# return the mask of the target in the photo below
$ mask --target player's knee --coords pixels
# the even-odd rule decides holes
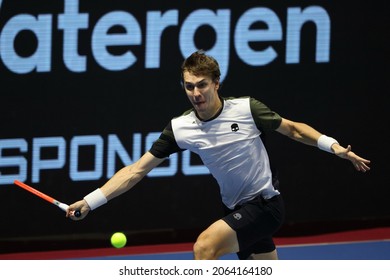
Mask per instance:
[[[204,237],[199,237],[193,247],[194,257],[195,259],[200,260],[206,260],[217,259],[217,252],[214,247],[212,243]]]

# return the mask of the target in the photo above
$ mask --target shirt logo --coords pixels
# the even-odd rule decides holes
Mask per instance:
[[[234,132],[237,132],[239,129],[239,127],[237,123],[233,123],[231,126],[231,130]]]

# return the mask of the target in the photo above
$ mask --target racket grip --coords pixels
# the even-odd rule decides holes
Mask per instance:
[[[61,209],[66,212],[69,206],[67,204],[56,201],[53,203],[55,204]]]
[[[74,216],[78,218],[79,216],[80,218],[81,214],[80,210],[76,210],[74,213]]]
[[[56,201],[56,205],[64,211],[66,212],[69,207],[69,205],[67,205],[67,204]],[[73,215],[78,218],[79,216],[80,218],[81,214],[80,210],[75,210]]]

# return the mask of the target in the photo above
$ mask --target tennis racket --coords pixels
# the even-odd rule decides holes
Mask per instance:
[[[28,185],[18,180],[14,180],[14,184],[20,187],[37,196],[55,205],[61,209],[66,212],[69,206],[70,205],[68,205],[57,200],[53,198],[48,195],[43,193]],[[78,210],[77,209],[74,213],[75,218],[76,217],[80,217],[81,216],[81,212]]]

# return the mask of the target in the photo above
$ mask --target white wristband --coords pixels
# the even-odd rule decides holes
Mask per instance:
[[[101,188],[99,188],[85,196],[84,199],[87,203],[89,206],[91,210],[93,210],[101,206],[102,205],[107,203],[107,200],[105,196],[100,189]]]
[[[329,137],[325,135],[321,135],[318,140],[317,143],[318,148],[322,150],[326,151],[330,153],[334,153],[332,149],[331,148],[332,145],[336,143],[338,144],[338,142],[336,139]]]

